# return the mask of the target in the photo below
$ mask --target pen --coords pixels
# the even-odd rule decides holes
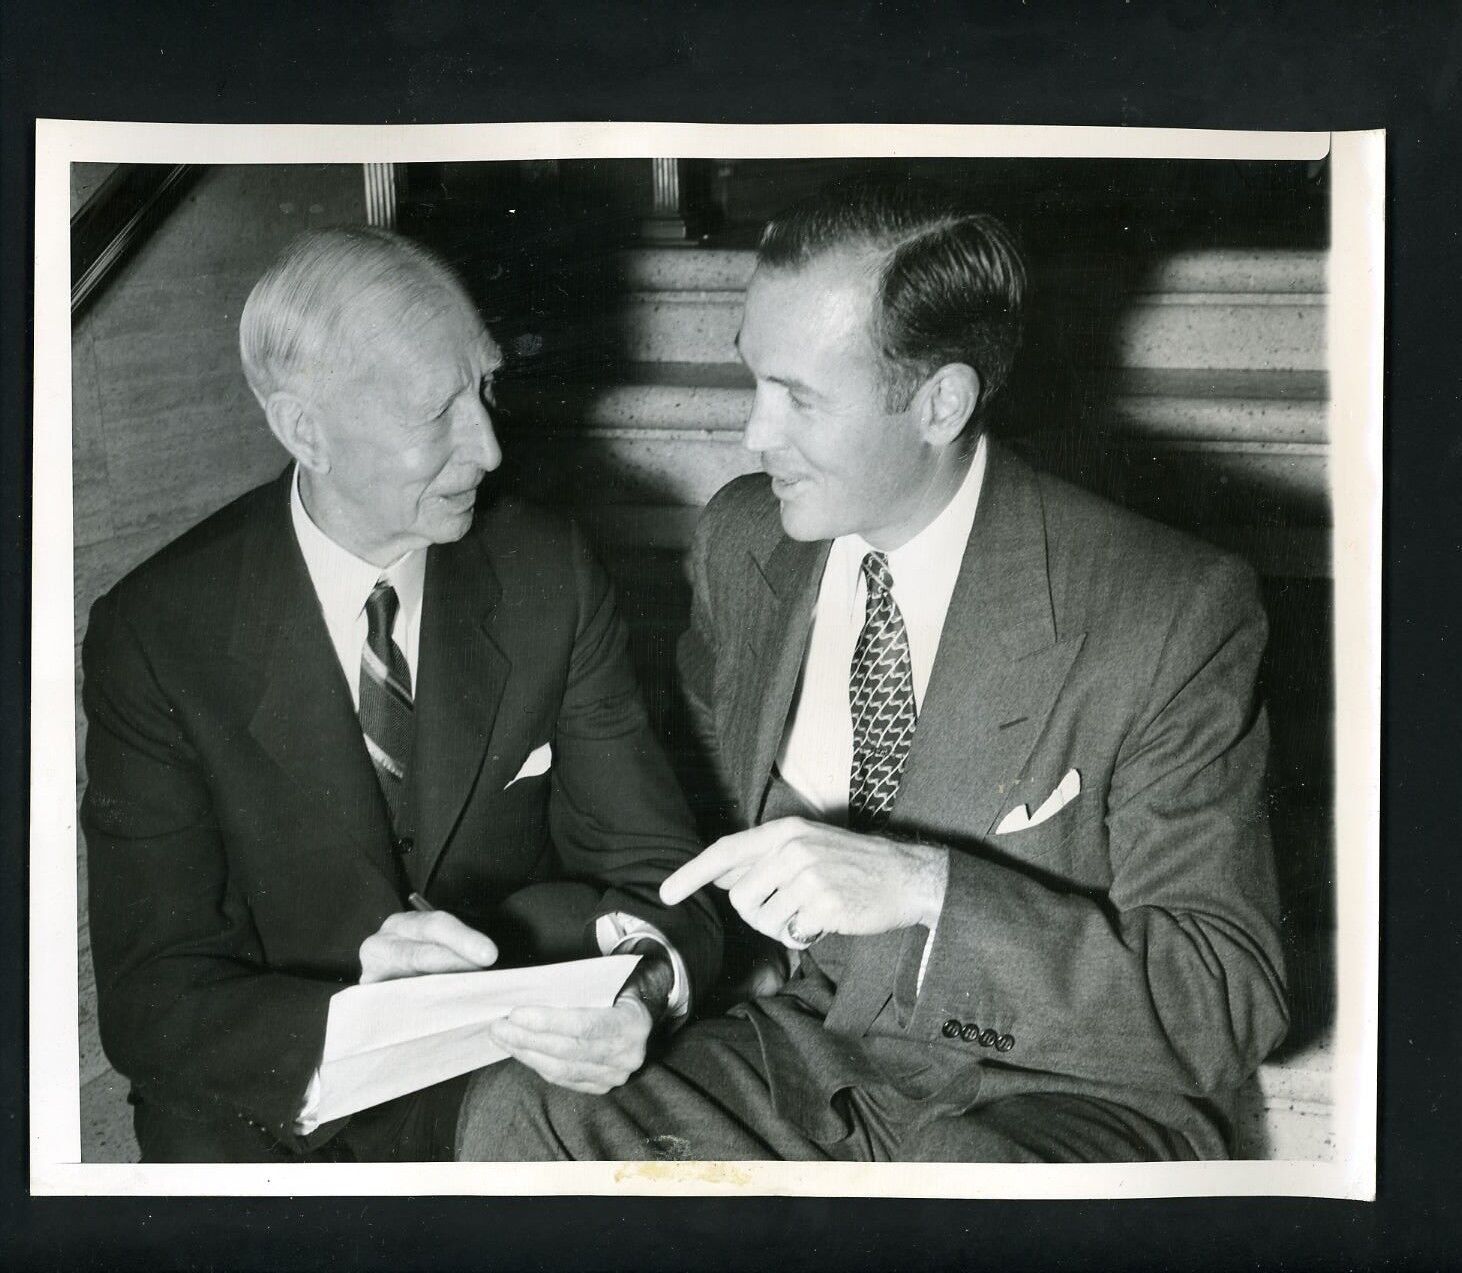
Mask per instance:
[[[433,912],[436,908],[423,897],[419,892],[414,891],[409,894],[407,901],[410,907],[414,910],[420,912]]]

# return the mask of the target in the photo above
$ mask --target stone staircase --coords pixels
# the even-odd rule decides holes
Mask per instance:
[[[1049,340],[1032,348],[1023,401],[1041,404],[1011,432],[1041,462],[1162,519],[1248,554],[1276,597],[1329,597],[1328,402],[1325,375],[1325,255],[1307,251],[1178,252],[1133,268],[1070,274],[1085,284],[1047,299]],[[748,251],[689,246],[633,249],[616,256],[611,302],[585,320],[527,325],[514,347],[541,352],[542,374],[523,376],[506,396],[501,428],[512,480],[534,497],[565,507],[589,529],[616,580],[633,633],[637,665],[653,714],[674,735],[673,647],[688,612],[681,558],[701,505],[726,481],[757,466],[739,442],[751,399],[751,381],[735,359],[733,344],[752,259]],[[1302,860],[1287,876],[1310,882],[1287,925],[1306,988],[1293,1042],[1265,1067],[1244,1097],[1239,1139],[1244,1157],[1327,1158],[1333,1147],[1329,1028],[1332,958],[1326,926],[1330,843],[1328,759],[1313,755],[1312,737],[1330,727],[1320,691],[1315,701],[1271,701],[1278,741],[1289,737],[1298,755],[1278,765],[1310,779],[1305,809],[1295,811],[1290,839]],[[83,1150],[88,1160],[136,1156],[118,1081],[101,1056],[83,989]],[[1283,781],[1274,805],[1276,821],[1288,815]]]
[[[1098,436],[1125,489],[1113,493],[1160,515],[1165,500],[1183,509],[1183,521],[1259,556],[1266,573],[1313,577],[1329,574],[1326,501],[1327,407],[1324,368],[1324,255],[1316,252],[1225,252],[1173,255],[1142,280],[1143,291],[1105,299],[1064,320],[1070,330],[1103,332],[1099,418],[1086,420],[1087,437]],[[513,461],[539,496],[571,506],[616,543],[682,546],[699,507],[725,481],[756,466],[739,442],[751,399],[751,383],[732,350],[752,255],[745,251],[669,247],[625,252],[618,263],[624,298],[617,309],[571,332],[538,335],[551,346],[601,349],[609,370],[599,380],[548,377],[519,391],[512,404],[526,428],[505,430],[515,443]],[[1071,429],[1067,418],[1022,433],[1034,449]]]

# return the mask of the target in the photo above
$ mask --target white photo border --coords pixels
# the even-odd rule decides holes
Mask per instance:
[[[585,123],[396,126],[205,125],[40,120],[36,136],[30,927],[30,1185],[36,1195],[753,1195],[1002,1198],[1183,1197],[1289,1195],[1371,1200],[1375,1198],[1379,963],[1379,880],[1384,134],[1060,127]],[[1329,155],[1331,177],[1331,237],[1328,321],[1335,606],[1336,714],[1336,899],[1335,1148],[1332,1160],[1103,1165],[697,1163],[161,1165],[82,1163],[80,1153],[74,675],[69,173],[72,162],[227,163],[419,162],[553,158],[924,156],[1315,160]]]

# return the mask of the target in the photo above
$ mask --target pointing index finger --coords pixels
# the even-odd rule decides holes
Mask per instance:
[[[779,822],[774,822],[722,837],[665,879],[660,887],[661,901],[666,905],[676,905],[707,884],[714,883],[720,884],[725,876],[761,856],[780,842]]]

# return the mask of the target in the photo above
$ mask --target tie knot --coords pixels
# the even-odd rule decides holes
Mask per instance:
[[[892,596],[893,582],[886,555],[877,551],[871,551],[863,558],[862,569],[870,596],[877,594]]]
[[[368,638],[373,644],[382,638],[389,639],[399,605],[399,601],[393,586],[385,580],[380,580],[373,589],[366,601],[366,610],[368,622]]]

